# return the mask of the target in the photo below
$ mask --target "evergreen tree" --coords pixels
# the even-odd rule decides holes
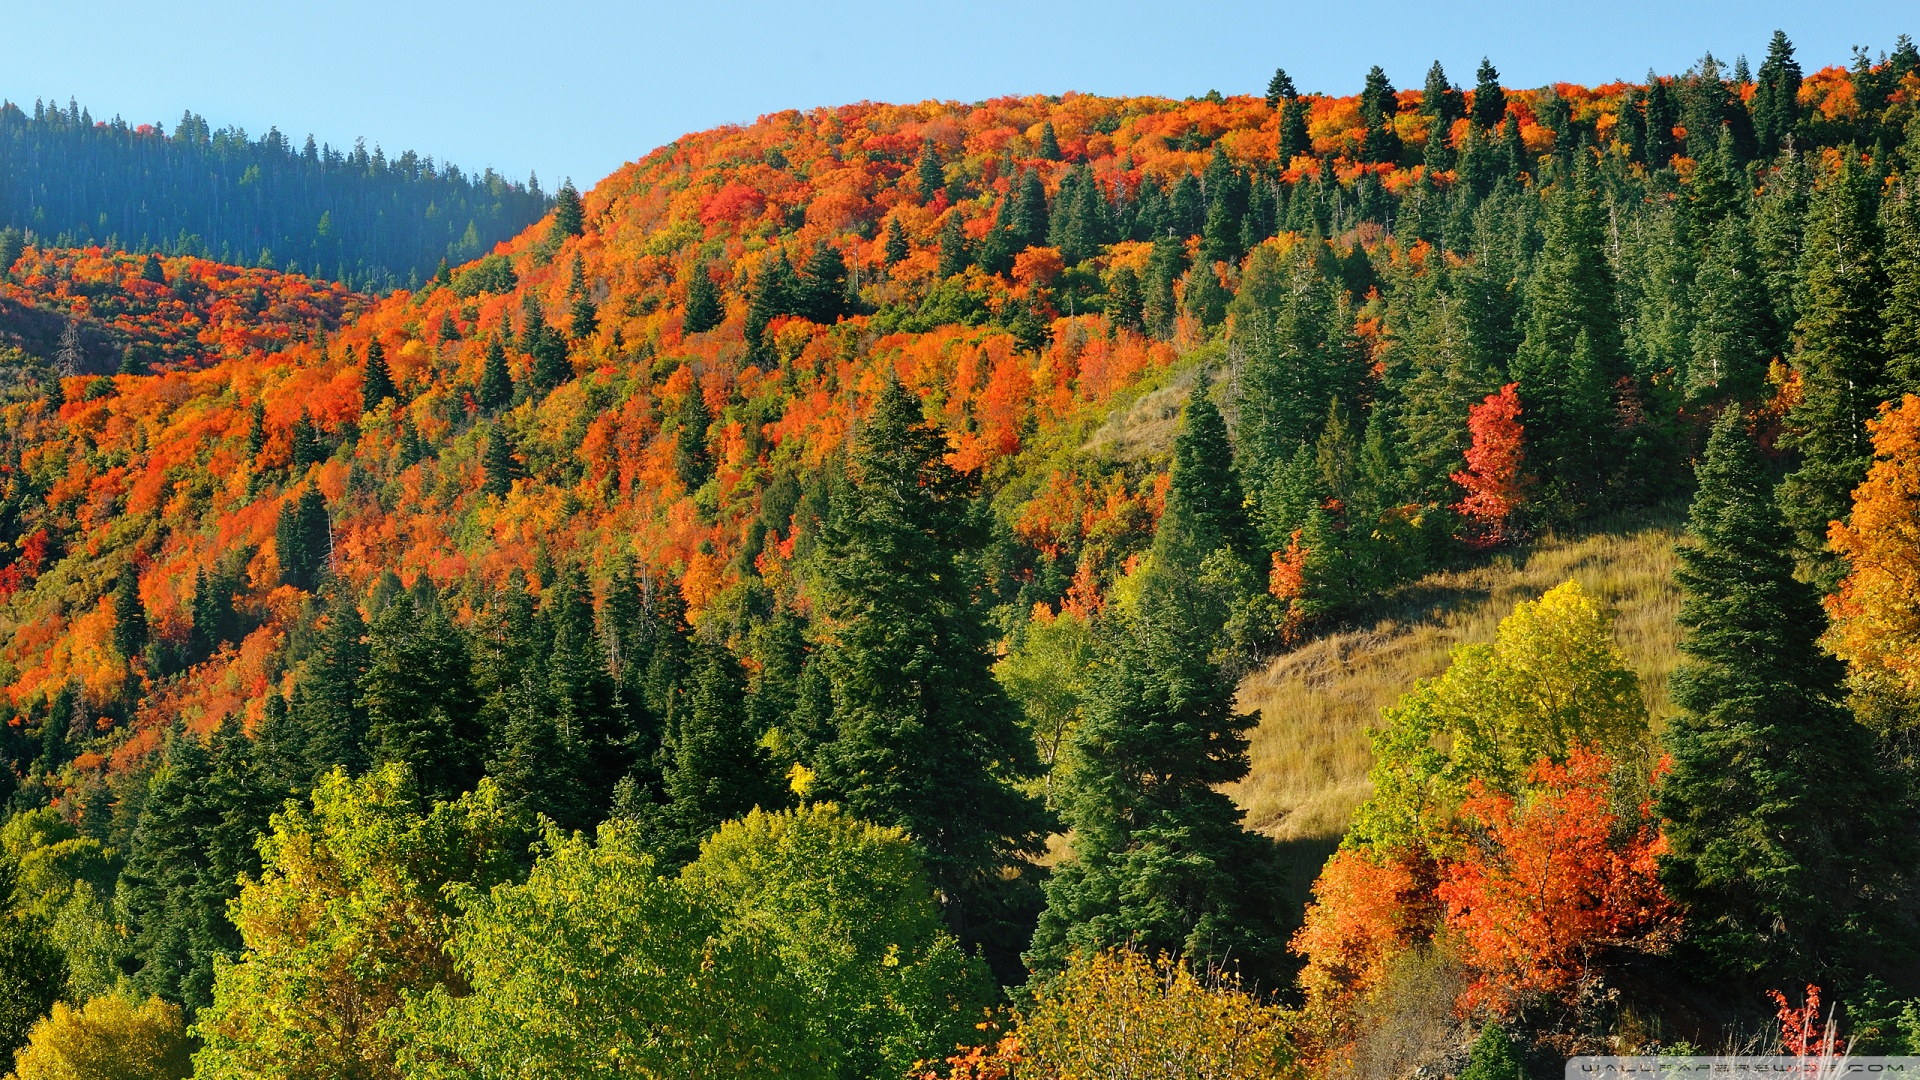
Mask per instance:
[[[697,491],[712,477],[713,464],[708,447],[709,430],[712,421],[699,385],[696,381],[690,385],[681,405],[674,462],[676,472],[684,489],[689,492]]]
[[[816,243],[803,269],[795,304],[795,313],[819,324],[831,326],[847,312],[848,269],[839,250],[823,240]]]
[[[541,615],[549,635],[545,688],[548,706],[564,741],[578,747],[583,764],[575,783],[578,802],[589,824],[605,816],[617,780],[628,773],[634,759],[624,726],[614,708],[614,687],[606,665],[606,654],[596,630],[592,594],[582,572],[568,567],[544,596]]]
[[[587,287],[583,277],[582,258],[577,251],[574,261],[570,294],[568,337],[577,344],[589,342],[598,331],[598,310],[591,297],[591,289]]]
[[[464,634],[448,619],[438,602],[430,598],[423,605],[403,596],[385,606],[368,631],[367,669],[360,682],[358,705],[366,717],[366,748],[371,767],[397,761],[409,765],[419,793],[427,801],[452,800],[473,788],[481,773],[485,741],[472,676],[472,663]]]
[[[1175,185],[1170,200],[1168,219],[1171,229],[1177,237],[1197,236],[1204,230],[1206,206],[1201,183],[1192,173],[1182,175]]]
[[[389,368],[386,362],[383,349],[378,340],[370,340],[367,346],[363,371],[363,412],[372,412],[381,402],[398,396]]]
[[[959,213],[948,213],[939,235],[939,260],[937,274],[942,280],[963,272],[970,263],[967,240]]]
[[[1470,1048],[1468,1061],[1458,1080],[1526,1080],[1526,1075],[1521,1067],[1505,1029],[1498,1022],[1489,1022],[1484,1025]]]
[[[1050,120],[1043,123],[1035,155],[1042,159],[1050,161],[1061,161],[1062,155],[1053,125]]]
[[[1499,73],[1484,56],[1477,73],[1477,79],[1472,106],[1472,115],[1475,122],[1480,128],[1491,130],[1500,126],[1506,117],[1506,96],[1499,80]]]
[[[196,569],[194,589],[188,603],[192,620],[189,637],[188,664],[196,664],[208,659],[221,645],[234,640],[237,629],[233,604],[233,583],[225,572],[217,568],[211,575],[203,569]]]
[[[1028,247],[1046,245],[1049,229],[1049,212],[1043,183],[1037,169],[1024,171],[1018,182],[1010,223],[1014,254]]]
[[[250,459],[257,459],[266,444],[266,437],[264,401],[256,397],[250,409],[250,420],[247,437],[247,450]]]
[[[122,351],[121,361],[117,373],[123,376],[142,376],[148,374],[148,369],[147,365],[136,348],[131,344],[124,347]]]
[[[1429,135],[1430,141],[1434,133],[1444,134],[1454,121],[1465,116],[1465,96],[1450,83],[1440,62],[1435,60],[1427,75],[1420,106],[1420,112],[1433,118],[1435,125]]]
[[[648,816],[648,841],[669,863],[688,863],[698,852],[699,844],[724,821],[742,817],[755,808],[778,809],[781,793],[765,750],[759,745],[746,706],[745,684],[738,663],[721,641],[709,640],[696,646],[694,683],[670,722],[662,750],[662,793],[666,801]]]
[[[165,285],[167,280],[164,268],[157,254],[150,252],[145,257],[142,270],[142,279],[155,284]]]
[[[1205,185],[1208,199],[1208,205],[1202,231],[1201,262],[1208,265],[1220,261],[1237,261],[1244,251],[1241,245],[1242,224],[1247,212],[1248,185],[1244,177],[1230,165],[1223,152],[1216,151],[1206,171]]]
[[[1396,93],[1381,67],[1375,64],[1366,76],[1360,102],[1361,116],[1365,128],[1363,156],[1366,161],[1389,163],[1397,162],[1402,148],[1402,143],[1394,127],[1394,118],[1397,112],[1397,100]]]
[[[1768,493],[1765,462],[1746,434],[1738,408],[1729,408],[1716,423],[1698,474],[1699,488],[1688,519],[1692,542],[1679,547],[1685,664],[1674,676],[1672,696],[1683,712],[1670,720],[1663,736],[1674,764],[1657,795],[1673,851],[1662,871],[1669,889],[1687,908],[1688,935],[1710,958],[1731,970],[1811,977],[1844,961],[1847,949],[1864,949],[1887,882],[1904,867],[1910,841],[1898,795],[1879,768],[1870,734],[1841,707],[1842,665],[1818,645],[1825,622],[1816,589],[1795,579],[1789,532]]]
[[[1768,53],[1757,74],[1755,89],[1749,101],[1758,153],[1764,157],[1771,157],[1779,151],[1798,126],[1801,116],[1798,95],[1803,73],[1794,55],[1793,46],[1783,31],[1776,30],[1769,44]]]
[[[1801,308],[1792,363],[1801,380],[1802,396],[1789,412],[1787,443],[1799,452],[1799,467],[1782,482],[1781,503],[1804,558],[1816,565],[1827,584],[1838,571],[1826,547],[1829,522],[1848,517],[1852,490],[1865,478],[1873,454],[1865,423],[1875,415],[1885,388],[1884,326],[1880,317],[1886,294],[1877,256],[1881,240],[1876,220],[1879,180],[1850,154],[1842,154],[1840,167],[1815,193],[1810,211],[1802,270]]]
[[[1283,69],[1277,69],[1267,87],[1266,102],[1270,109],[1278,108],[1285,102],[1292,100],[1298,96],[1294,83]]]
[[[1277,165],[1283,169],[1289,168],[1295,158],[1304,154],[1311,154],[1312,148],[1308,125],[1310,106],[1306,99],[1299,97],[1290,97],[1283,105],[1277,135]]]
[[[496,424],[488,437],[482,465],[483,469],[482,494],[504,498],[511,492],[513,481],[524,477],[524,473],[515,455],[515,448],[511,433],[502,425]]]
[[[910,255],[911,249],[898,216],[890,216],[888,222],[883,249],[883,257],[887,266],[896,266]]]
[[[306,751],[306,771],[300,786],[309,786],[315,778],[339,767],[354,775],[365,769],[365,715],[359,704],[359,684],[368,664],[365,623],[349,591],[336,584],[314,631],[315,645],[296,676],[294,699],[290,706],[297,743]]]
[[[722,324],[725,314],[718,291],[705,264],[697,261],[688,271],[686,306],[682,330],[688,334],[709,332]]]
[[[1727,214],[1712,232],[1694,280],[1695,322],[1692,334],[1692,355],[1686,371],[1688,397],[1696,402],[1718,400],[1754,400],[1763,388],[1771,341],[1770,306],[1743,215]]]
[[[763,364],[769,361],[763,337],[766,326],[773,318],[793,313],[796,307],[799,283],[784,252],[778,252],[761,269],[755,277],[748,304],[744,331],[750,358]]]
[[[552,390],[571,378],[573,373],[565,342],[559,333],[548,324],[539,303],[532,292],[527,292],[523,306],[523,325],[521,337],[521,346],[531,359],[529,379],[533,386],[542,390]]]
[[[1174,285],[1182,271],[1183,245],[1172,237],[1163,236],[1154,240],[1143,288],[1143,314],[1148,331],[1162,340],[1171,339],[1177,308]]]
[[[569,180],[564,181],[555,198],[554,214],[550,241],[556,245],[568,238],[582,235],[584,231],[584,209],[578,192]]]
[[[1625,372],[1613,275],[1605,251],[1605,214],[1594,189],[1595,179],[1583,157],[1572,178],[1551,197],[1543,247],[1527,290],[1526,333],[1510,369],[1525,410],[1531,459],[1539,464],[1549,509],[1565,515],[1597,504],[1615,457],[1613,395],[1616,382]]]
[[[504,721],[487,764],[487,774],[499,786],[501,801],[512,810],[529,815],[541,815],[566,829],[590,828],[596,821],[582,803],[580,779],[586,768],[586,750],[548,710],[541,682],[541,663],[523,669],[501,692]]]
[[[1646,164],[1653,169],[1666,168],[1678,150],[1672,130],[1680,121],[1679,108],[1670,80],[1660,78],[1649,70],[1647,78],[1648,88],[1643,102],[1644,128],[1646,132]]]
[[[916,164],[916,173],[920,199],[923,204],[931,201],[936,193],[944,188],[945,181],[944,174],[935,143],[930,137],[923,141],[920,155]]]
[[[1887,396],[1893,400],[1904,394],[1920,394],[1920,154],[1916,154],[1907,174],[1899,178],[1883,204],[1883,242],[1881,259],[1887,283],[1884,312],[1888,383]],[[1920,124],[1913,124],[1915,137],[1909,141],[1910,148],[1920,152]]]
[[[511,403],[513,394],[513,385],[504,347],[497,335],[488,341],[485,351],[482,374],[478,387],[476,402],[484,413],[496,412]]]
[[[328,455],[319,434],[304,408],[293,425],[290,435],[290,453],[292,468],[296,475],[304,473],[309,466],[325,460]]]
[[[831,739],[818,748],[815,765],[821,786],[860,819],[905,828],[926,854],[930,872],[947,900],[948,919],[962,941],[974,944],[997,937],[993,927],[1010,884],[1002,874],[1037,852],[1044,824],[1039,803],[1015,785],[1039,771],[1035,751],[991,673],[990,633],[974,599],[964,562],[970,541],[971,478],[946,464],[946,437],[922,418],[920,401],[895,379],[889,379],[862,425],[850,462],[850,480],[836,496],[819,538],[817,610],[830,632],[818,651],[831,691]]]
[[[113,608],[114,618],[113,641],[116,652],[129,662],[141,653],[147,643],[149,627],[143,602],[139,591],[137,569],[129,565],[122,573],[113,594]]]
[[[1210,967],[1237,961],[1258,976],[1277,972],[1282,955],[1271,843],[1241,827],[1242,812],[1218,787],[1246,776],[1247,734],[1259,716],[1235,712],[1236,669],[1220,662],[1225,622],[1254,577],[1234,546],[1247,542],[1224,426],[1202,392],[1195,392],[1176,442],[1166,511],[1155,541],[1136,611],[1103,616],[1102,651],[1086,716],[1071,736],[1074,765],[1066,780],[1066,816],[1072,828],[1074,859],[1060,866],[1046,885],[1047,905],[1026,960],[1039,972],[1058,971],[1072,953],[1122,945],[1149,951],[1166,950]]]
[[[276,555],[283,583],[310,592],[315,591],[331,560],[331,524],[324,496],[315,485],[307,485],[296,499],[282,503],[275,532]]]

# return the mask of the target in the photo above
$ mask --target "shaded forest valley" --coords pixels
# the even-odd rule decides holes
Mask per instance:
[[[18,1077],[793,1076],[1026,1080],[1088,1076],[1546,1079],[1579,1053],[1920,1051],[1920,762],[1920,54],[1911,41],[1808,72],[1780,34],[1761,57],[1600,86],[1505,87],[1491,61],[1458,85],[1437,62],[1416,90],[1373,68],[1358,96],[1304,92],[1281,70],[1261,96],[1036,97],[787,111],[679,138],[582,191],[294,151],[281,140],[125,131],[53,109],[0,117],[0,138],[99,153],[270,155],[283,183],[233,235],[301,221],[290,250],[136,240],[108,194],[71,183],[79,151],[30,159],[43,212],[77,199],[99,227],[0,229],[0,899],[0,1041]],[[417,195],[449,185],[496,208],[497,243],[452,219],[391,231],[381,185]],[[350,194],[358,255],[304,247],[318,197],[302,169]],[[210,212],[192,185],[167,189],[182,215]]]

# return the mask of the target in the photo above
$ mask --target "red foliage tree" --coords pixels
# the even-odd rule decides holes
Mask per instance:
[[[1467,538],[1474,546],[1491,547],[1515,538],[1517,513],[1523,506],[1531,479],[1524,474],[1524,429],[1519,420],[1521,409],[1517,394],[1517,384],[1510,383],[1470,411],[1468,423],[1473,442],[1465,454],[1467,468],[1449,478],[1468,493],[1455,507],[1467,523]]]
[[[1639,806],[1639,823],[1624,835],[1613,806],[1609,776],[1614,763],[1597,749],[1577,748],[1563,765],[1544,758],[1531,769],[1525,801],[1490,791],[1477,781],[1461,813],[1476,839],[1445,867],[1437,893],[1445,908],[1445,924],[1458,934],[1464,956],[1481,975],[1467,993],[1468,1001],[1503,1011],[1526,993],[1565,991],[1585,972],[1595,952],[1606,945],[1646,939],[1672,924],[1676,913],[1656,878],[1656,863],[1666,844],[1653,821],[1650,803]]]

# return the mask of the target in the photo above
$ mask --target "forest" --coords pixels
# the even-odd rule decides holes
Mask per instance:
[[[0,102],[0,227],[33,235],[40,244],[63,248],[91,246],[213,259],[225,264],[300,272],[372,293],[417,287],[444,261],[457,265],[472,260],[542,218],[552,205],[534,177],[523,185],[488,170],[473,175],[410,150],[389,159],[377,145],[370,153],[361,139],[350,150],[317,144],[310,134],[301,146],[275,129],[254,140],[238,127],[215,128],[189,110],[168,134],[164,125],[98,120],[74,100],[65,107],[37,99],[31,116],[13,102]]]
[[[1910,40],[1809,72],[1778,33],[1761,56],[1595,87],[1506,88],[1490,60],[1458,84],[1439,64],[1403,90],[1376,66],[1353,97],[1304,91],[1278,70],[1262,95],[1025,97],[782,111],[661,146],[486,248],[461,249],[408,288],[351,290],[291,247],[260,267],[40,229],[0,239],[0,800],[0,1041],[18,1078],[722,1076],[1056,1080],[1087,1076],[1546,1079],[1578,1053],[1920,1052],[1920,52]],[[1678,667],[1658,696],[1627,656],[1607,599],[1575,579],[1532,591],[1371,720],[1366,785],[1329,857],[1247,818],[1252,737],[1303,718],[1248,707],[1250,680],[1458,574],[1506,565],[1538,545],[1648,516],[1675,521]]]

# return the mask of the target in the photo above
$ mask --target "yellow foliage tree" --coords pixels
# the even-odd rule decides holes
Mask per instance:
[[[1885,684],[1907,696],[1920,695],[1920,397],[1908,394],[1897,407],[1888,405],[1877,420],[1869,422],[1876,457],[1865,481],[1854,490],[1851,522],[1833,522],[1829,536],[1831,548],[1848,562],[1852,571],[1827,603],[1833,620],[1825,643],[1860,675]]]
[[[1241,990],[1234,979],[1202,980],[1185,965],[1163,957],[1156,961],[1131,950],[1119,949],[1075,958],[1063,975],[1049,984],[1017,1026],[1017,1080],[1084,1080],[1131,1076],[1178,1080],[1259,1080],[1281,1076],[1291,1059],[1284,1013]]]
[[[1421,682],[1383,715],[1383,727],[1374,733],[1373,797],[1360,810],[1348,840],[1391,848],[1428,842],[1459,805],[1469,781],[1477,778],[1493,791],[1517,792],[1532,765],[1544,758],[1562,762],[1574,746],[1596,746],[1618,761],[1640,760],[1648,744],[1648,718],[1637,679],[1614,643],[1610,613],[1575,582],[1567,581],[1531,603],[1522,603],[1499,625],[1494,642],[1456,648],[1449,669],[1438,679]]]
[[[140,1005],[114,994],[95,997],[79,1010],[61,1002],[30,1030],[28,1045],[17,1052],[12,1080],[180,1080],[192,1072],[191,1048],[180,1009],[155,997]]]

